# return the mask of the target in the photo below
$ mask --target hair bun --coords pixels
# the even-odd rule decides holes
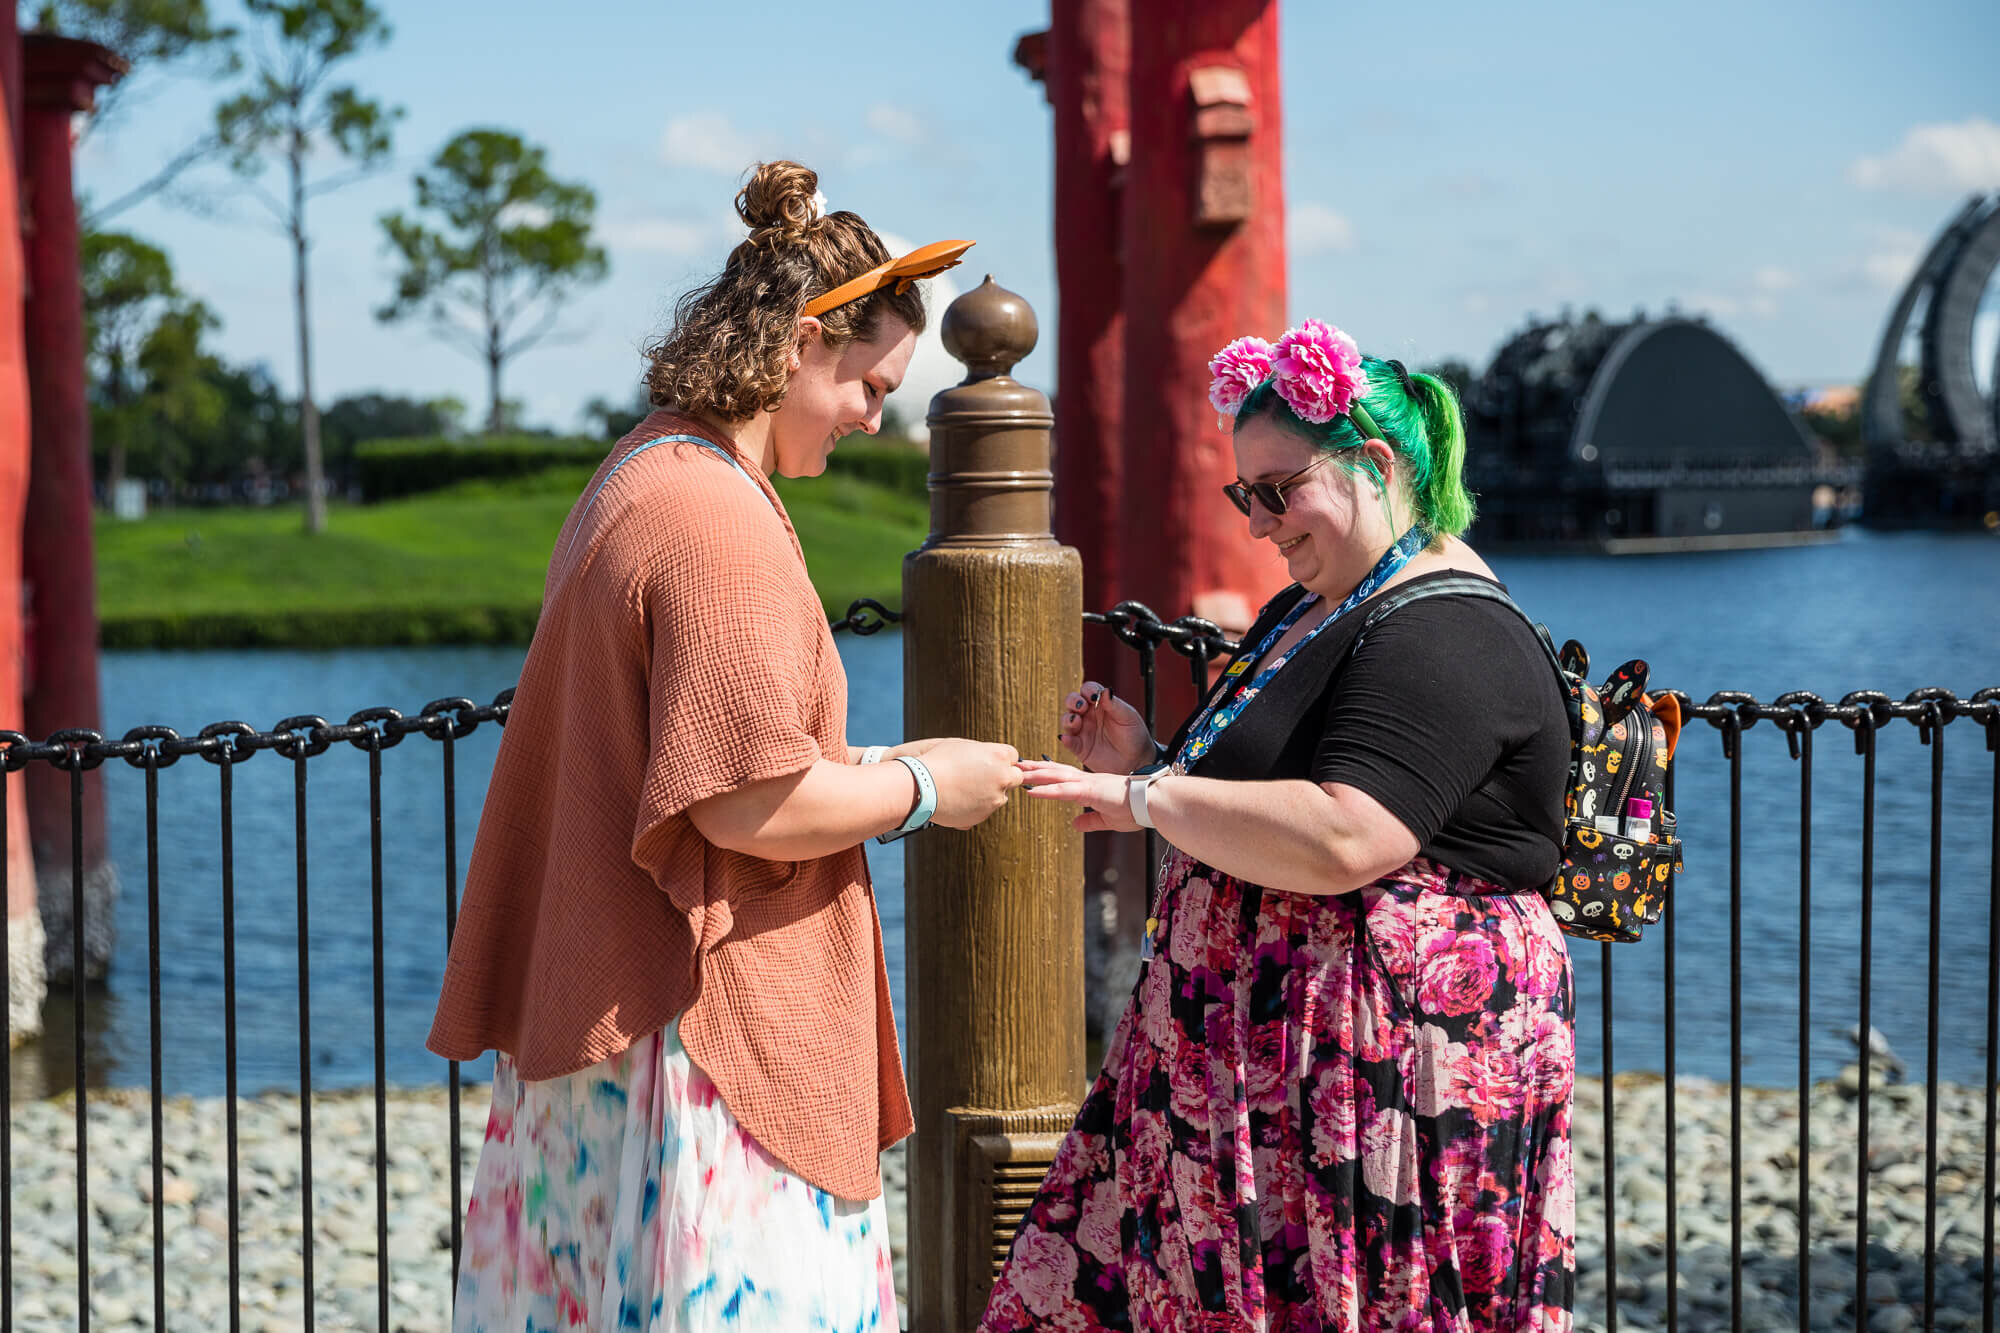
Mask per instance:
[[[754,234],[776,228],[787,240],[799,238],[816,218],[815,198],[818,188],[818,177],[814,171],[794,161],[779,160],[756,164],[750,179],[737,194],[735,204],[738,214]]]

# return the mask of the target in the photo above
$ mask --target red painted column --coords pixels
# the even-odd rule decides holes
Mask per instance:
[[[1281,560],[1249,539],[1244,521],[1218,491],[1235,473],[1229,438],[1206,399],[1207,361],[1226,341],[1249,332],[1274,339],[1283,330],[1286,308],[1277,0],[1206,0],[1200,5],[1159,6],[1135,17],[1131,31],[1131,160],[1124,189],[1126,379],[1119,566],[1123,592],[1170,618],[1192,611],[1240,632],[1261,602],[1287,581]],[[1159,670],[1161,731],[1171,729],[1192,705],[1194,694],[1186,661],[1163,650]]]
[[[92,522],[93,512],[78,225],[72,178],[72,116],[92,108],[95,88],[119,78],[124,62],[95,43],[32,33],[24,37],[24,193],[28,216],[25,251],[29,287],[25,323],[31,423],[31,468],[24,530],[22,584],[30,627],[24,728],[37,739],[67,727],[97,728],[100,718]],[[24,771],[51,979],[67,979],[71,973],[72,845],[70,775],[39,763]],[[86,974],[100,977],[109,963],[117,882],[106,852],[102,775],[93,771],[84,778],[83,833]]]
[[[0,80],[5,83],[4,131],[0,131],[0,730],[23,731],[20,567],[29,465],[29,416],[23,327],[24,275],[16,164],[20,100],[20,55],[14,5],[0,6]],[[39,1034],[44,993],[44,936],[39,912],[24,785],[17,776],[6,783],[8,842],[6,852],[9,1035],[12,1045]]]
[[[1076,547],[1083,559],[1085,606],[1105,610],[1121,596],[1118,531],[1122,462],[1121,420],[1124,390],[1124,287],[1121,198],[1129,148],[1130,17],[1128,0],[1053,0],[1049,31],[1023,40],[1016,59],[1043,81],[1054,113],[1054,242],[1058,289],[1054,528],[1058,541]],[[1092,633],[1085,640],[1086,674],[1106,680],[1116,658],[1107,634]]]
[[[20,132],[23,103],[22,92],[22,61],[18,29],[18,7],[6,7],[6,12],[0,15],[0,92],[4,92],[5,104],[4,110],[10,143],[9,171],[18,172],[20,157]],[[8,187],[18,209],[17,176]]]

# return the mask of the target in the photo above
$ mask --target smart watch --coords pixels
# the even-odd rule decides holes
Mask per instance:
[[[1152,829],[1156,827],[1149,813],[1147,804],[1149,787],[1155,782],[1174,771],[1170,764],[1162,761],[1136,771],[1128,778],[1127,804],[1133,819],[1141,828]]]

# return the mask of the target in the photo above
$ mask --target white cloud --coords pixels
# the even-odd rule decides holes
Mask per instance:
[[[926,133],[923,123],[915,114],[904,108],[884,103],[871,107],[866,114],[866,125],[874,132],[897,142],[909,145],[917,144],[925,138]]]
[[[716,226],[688,220],[654,218],[604,223],[599,229],[600,236],[613,249],[681,257],[697,255],[716,247],[724,237],[722,231]]]
[[[1957,194],[2000,186],[2000,126],[1978,115],[1958,123],[1923,125],[1910,129],[1896,148],[1887,154],[1857,158],[1847,169],[1849,182],[1866,189],[1887,189],[1918,194]]]
[[[1875,227],[1870,232],[1868,250],[1848,265],[1847,278],[1864,286],[1884,291],[1894,291],[1907,283],[1921,261],[1925,238],[1916,231],[1903,228]]]
[[[1345,251],[1353,248],[1355,240],[1352,224],[1345,216],[1330,207],[1315,203],[1304,203],[1292,206],[1287,217],[1288,247],[1292,253],[1302,257],[1328,251]]]
[[[1683,300],[1688,313],[1726,319],[1749,317],[1768,319],[1776,317],[1780,311],[1780,294],[1797,287],[1801,280],[1790,270],[1776,265],[1766,265],[1753,269],[1746,282],[1734,287],[1697,289],[1684,294]]]
[[[1773,294],[1790,289],[1798,285],[1798,279],[1796,275],[1781,267],[1766,265],[1755,270],[1752,276],[1752,286],[1755,291],[1764,294]]]
[[[762,156],[756,139],[739,129],[722,113],[704,111],[675,116],[667,122],[660,141],[660,156],[667,165],[736,174],[741,172]]]

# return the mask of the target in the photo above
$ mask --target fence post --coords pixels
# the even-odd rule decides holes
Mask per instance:
[[[1084,1081],[1081,841],[1060,809],[1019,796],[974,831],[928,830],[905,843],[908,1037],[916,1131],[911,1144],[908,1235],[911,1328],[922,1333],[957,1333],[976,1322],[1015,1227],[1077,1110]],[[1081,559],[1051,535],[1051,415],[1047,397],[1007,373],[1035,344],[1038,325],[1027,303],[988,279],[945,311],[941,329],[945,348],[969,368],[965,381],[934,396],[929,410],[931,533],[904,562],[905,727],[907,736],[953,735],[1008,742],[1030,757],[1055,751],[1061,698],[1081,677]]]

